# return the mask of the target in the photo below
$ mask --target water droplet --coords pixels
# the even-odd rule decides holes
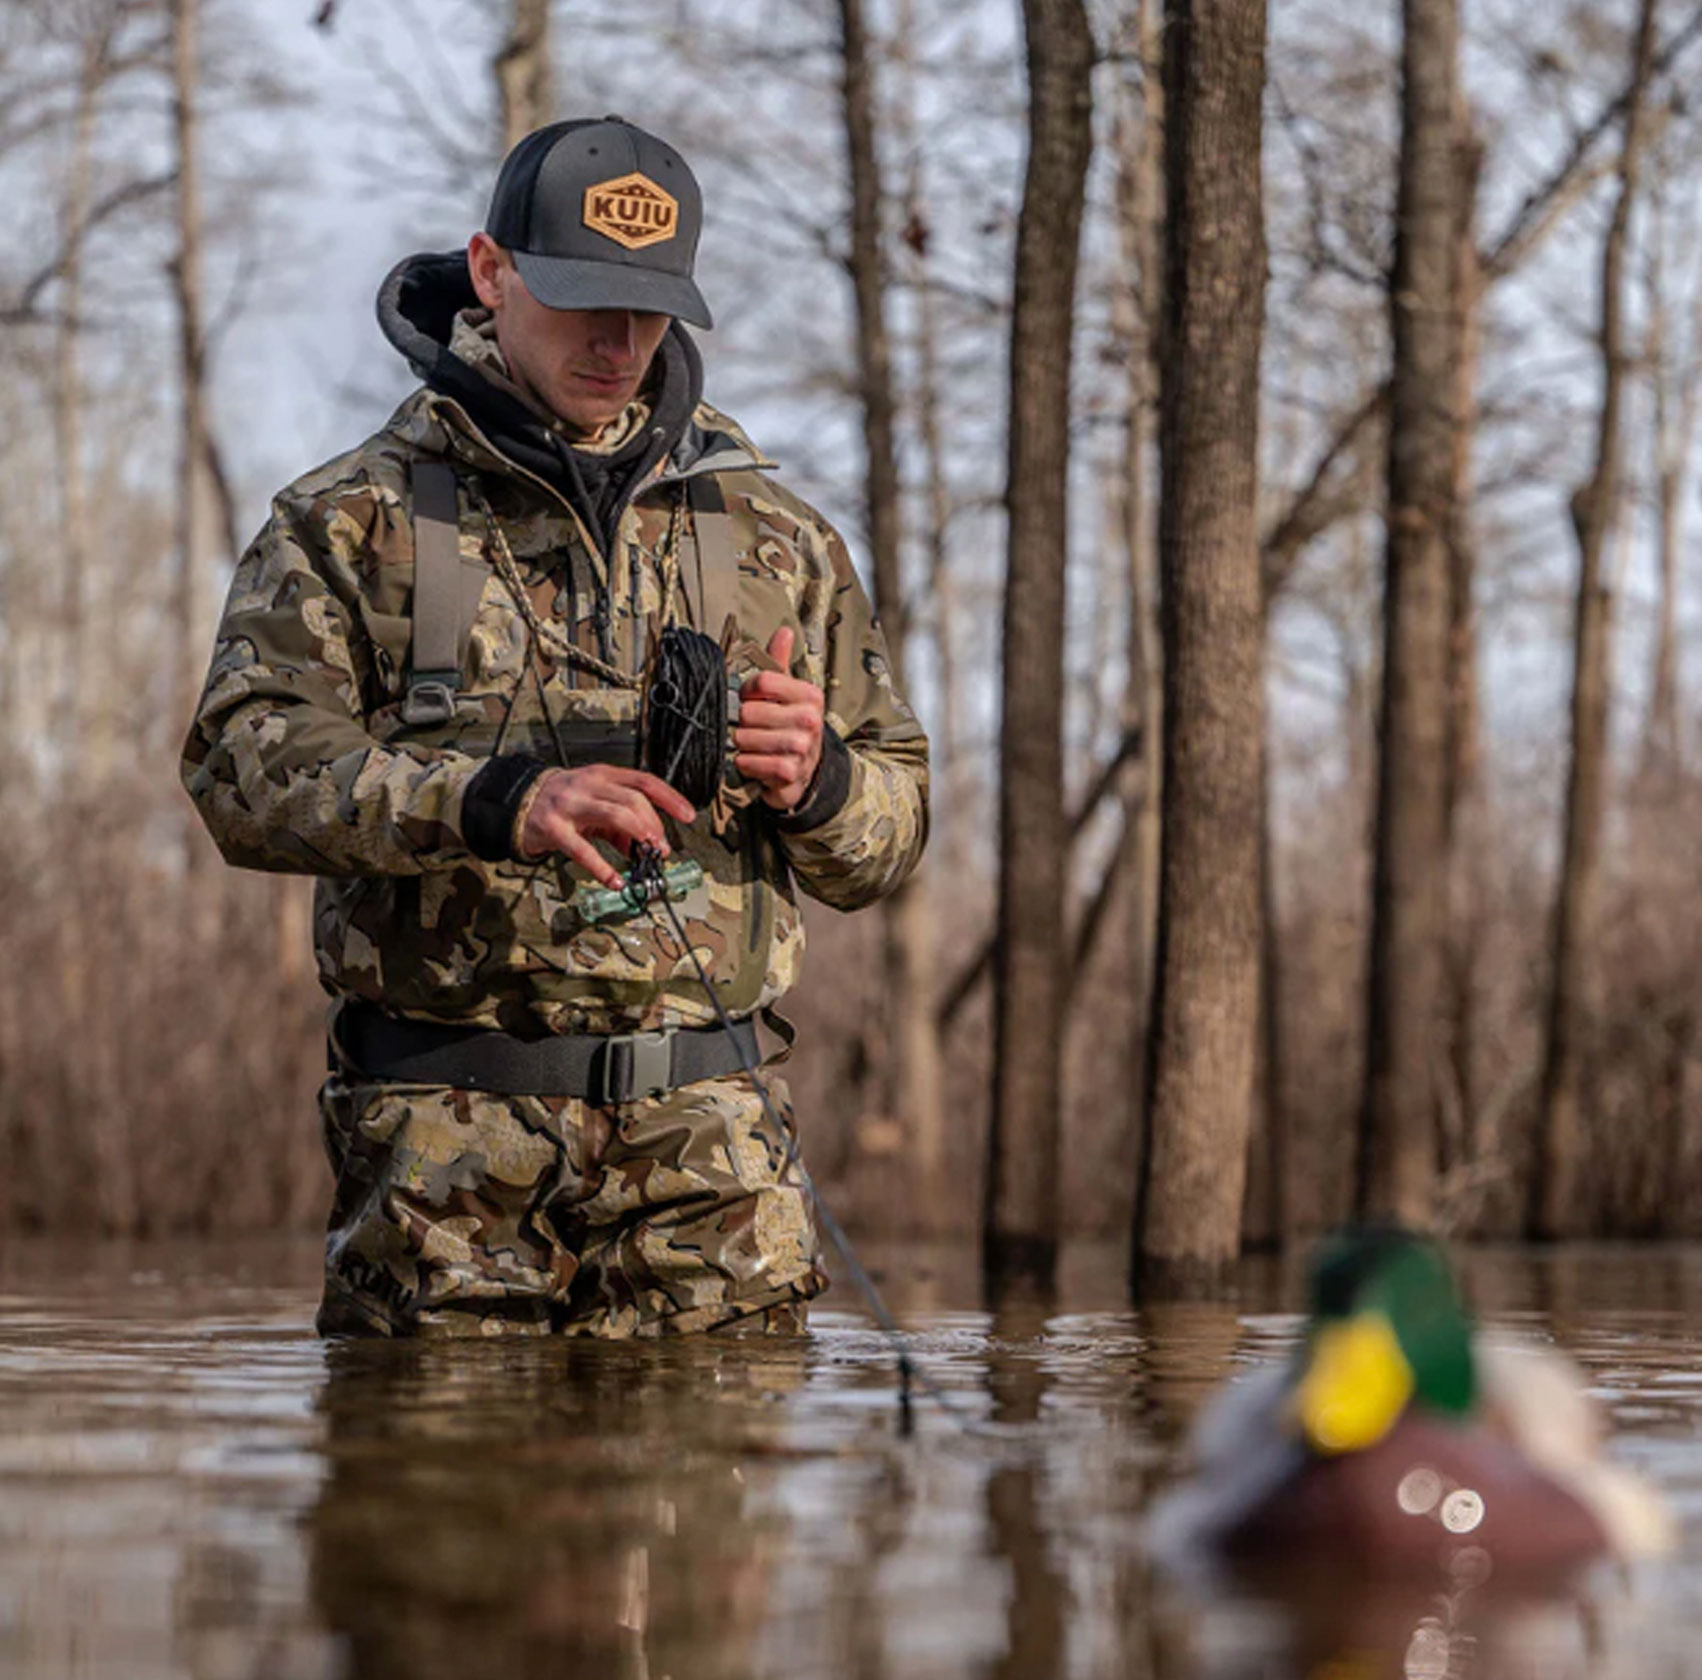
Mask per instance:
[[[1396,1496],[1400,1510],[1411,1515],[1423,1515],[1433,1510],[1442,1497],[1442,1479],[1436,1471],[1426,1466],[1417,1466],[1407,1472],[1398,1484]]]
[[[1474,1490],[1460,1487],[1446,1497],[1441,1506],[1441,1520],[1450,1533],[1463,1534],[1474,1531],[1483,1519],[1485,1508],[1482,1496]]]

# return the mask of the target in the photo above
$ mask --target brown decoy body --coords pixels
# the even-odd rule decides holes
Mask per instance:
[[[1211,1404],[1195,1437],[1193,1472],[1156,1511],[1150,1534],[1156,1551],[1174,1562],[1232,1564],[1264,1574],[1328,1572],[1516,1583],[1538,1588],[1565,1580],[1598,1559],[1651,1557],[1671,1546],[1673,1524],[1663,1504],[1635,1475],[1605,1460],[1595,1412],[1571,1363],[1550,1350],[1518,1347],[1474,1334],[1443,1253],[1435,1244],[1403,1230],[1347,1232],[1325,1244],[1312,1267],[1310,1319],[1292,1363],[1232,1385]]]

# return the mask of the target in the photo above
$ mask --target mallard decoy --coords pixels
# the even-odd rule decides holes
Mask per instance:
[[[1233,1384],[1210,1404],[1193,1442],[1194,1472],[1155,1512],[1150,1538],[1158,1555],[1186,1564],[1208,1558],[1282,1569],[1314,1562],[1379,1574],[1471,1570],[1503,1580],[1554,1580],[1606,1555],[1632,1560],[1670,1548],[1674,1527],[1664,1505],[1637,1477],[1601,1457],[1602,1436],[1579,1374],[1562,1355],[1474,1335],[1443,1252],[1433,1242],[1401,1229],[1368,1229],[1342,1234],[1323,1245],[1311,1268],[1309,1322],[1291,1363]]]

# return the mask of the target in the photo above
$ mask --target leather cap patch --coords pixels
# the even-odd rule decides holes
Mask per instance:
[[[584,195],[583,225],[633,251],[675,237],[679,220],[677,200],[642,173],[634,173],[589,187]]]

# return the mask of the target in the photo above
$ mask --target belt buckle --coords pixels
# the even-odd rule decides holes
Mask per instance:
[[[661,1095],[672,1089],[672,1030],[659,1030],[611,1036],[605,1040],[601,1062],[600,1091],[595,1099],[598,1106],[626,1103]]]

